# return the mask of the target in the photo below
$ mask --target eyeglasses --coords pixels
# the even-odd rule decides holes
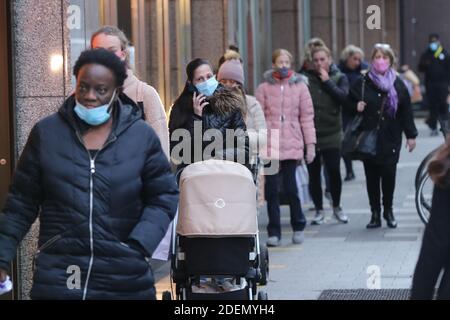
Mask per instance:
[[[383,43],[376,43],[374,46],[374,48],[389,49],[391,49],[391,46],[389,44]]]

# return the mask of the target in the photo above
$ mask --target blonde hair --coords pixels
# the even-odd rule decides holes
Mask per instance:
[[[325,46],[325,43],[322,39],[318,37],[314,37],[314,38],[309,39],[306,44],[306,46],[311,48],[319,46]]]
[[[351,57],[356,54],[360,54],[363,60],[364,58],[364,53],[362,49],[352,44],[351,44],[344,48],[344,49],[341,54],[341,59],[344,63],[345,62]]]
[[[94,38],[101,34],[109,35],[111,36],[115,36],[120,40],[121,46],[121,50],[125,52],[126,54],[126,63],[128,68],[130,66],[129,55],[129,49],[130,43],[127,37],[123,31],[114,26],[104,26],[97,30],[91,37],[91,49],[93,46]]]
[[[314,55],[318,52],[322,52],[321,51],[326,53],[328,57],[331,57],[331,52],[328,47],[324,46],[319,46],[321,47],[314,47],[316,48],[312,49],[311,54],[311,60],[312,60]]]
[[[390,59],[391,63],[391,68],[396,62],[396,56],[393,49],[387,44],[376,44],[373,49],[371,57],[372,61],[373,60],[377,52],[381,52],[383,55],[387,55]]]
[[[305,46],[304,59],[307,62],[312,60],[312,51],[317,48],[324,47],[326,46],[324,41],[320,38],[316,37],[309,39]]]
[[[240,53],[234,50],[228,49],[227,49],[223,57],[225,61],[236,59],[242,61]]]
[[[280,48],[274,51],[272,57],[272,63],[275,64],[276,60],[282,55],[287,55],[290,60],[291,64],[293,61],[293,57],[291,53],[288,50]]]

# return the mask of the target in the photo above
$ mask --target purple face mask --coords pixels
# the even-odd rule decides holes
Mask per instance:
[[[386,60],[382,58],[377,58],[379,59],[375,59],[372,64],[373,66],[373,67],[377,73],[384,74],[390,67],[390,63]]]

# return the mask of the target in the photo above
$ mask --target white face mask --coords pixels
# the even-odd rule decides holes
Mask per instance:
[[[110,111],[110,107],[116,95],[116,90],[115,90],[111,99],[108,103],[98,107],[94,108],[88,108],[83,105],[76,99],[76,105],[74,109],[75,113],[77,114],[79,118],[88,124],[93,126],[97,126],[105,123],[109,120],[111,116]]]

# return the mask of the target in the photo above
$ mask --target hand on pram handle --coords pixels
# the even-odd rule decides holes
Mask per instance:
[[[257,184],[260,171],[263,166],[262,162],[259,156],[256,156],[252,158],[250,162],[250,170],[252,173],[253,179],[255,183],[256,184]]]

